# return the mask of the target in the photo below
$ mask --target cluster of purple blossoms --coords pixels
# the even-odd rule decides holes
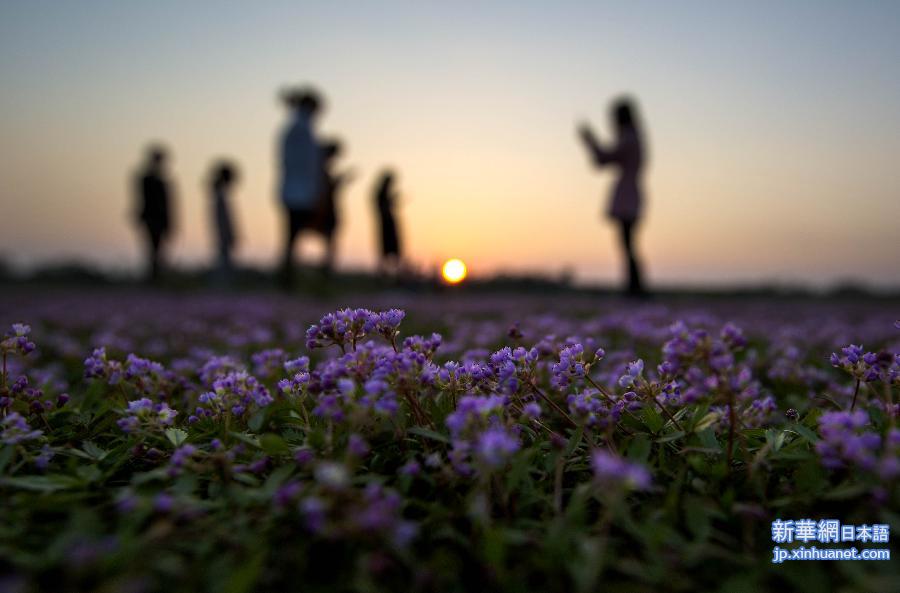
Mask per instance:
[[[757,428],[766,425],[771,419],[773,415],[777,410],[777,404],[774,398],[770,394],[750,400],[749,404],[742,409],[741,416],[741,424],[749,428]]]
[[[284,361],[282,368],[292,376],[289,378],[281,379],[277,385],[280,392],[285,396],[290,396],[297,397],[301,396],[310,380],[309,366],[310,362],[309,358],[304,355],[298,358]]]
[[[0,441],[7,445],[16,445],[31,440],[39,439],[44,433],[40,430],[33,430],[28,424],[25,418],[16,412],[10,412],[0,422]]]
[[[684,321],[677,321],[671,325],[669,329],[672,336],[663,346],[664,361],[668,362],[673,372],[689,366],[698,359],[703,358],[705,352],[709,350],[711,340],[708,332],[703,329],[690,329]]]
[[[212,386],[212,390],[201,394],[198,399],[200,405],[195,410],[189,421],[194,422],[203,418],[220,418],[226,415],[238,417],[243,416],[251,410],[267,406],[274,401],[268,389],[253,376],[244,371],[229,373],[214,380]]]
[[[822,414],[818,421],[821,440],[816,443],[816,449],[824,466],[833,469],[850,466],[870,470],[875,470],[881,443],[881,436],[870,430],[870,418],[864,410],[854,411],[835,411]]]
[[[283,369],[288,356],[282,348],[273,348],[264,350],[251,355],[251,361],[253,365],[253,375],[265,379],[267,379],[275,376]]]
[[[441,345],[443,341],[442,335],[433,332],[432,335],[427,337],[415,335],[405,338],[402,345],[404,350],[416,352],[426,356],[430,359]]]
[[[197,448],[193,445],[189,444],[183,444],[174,451],[169,461],[167,472],[170,477],[174,477],[180,475],[185,467],[198,452]]]
[[[625,373],[618,378],[618,386],[629,389],[633,388],[638,381],[643,378],[644,364],[643,359],[638,359],[627,364],[625,369]]]
[[[122,418],[116,422],[124,433],[134,433],[140,430],[154,430],[163,429],[172,425],[178,412],[172,409],[165,403],[157,403],[148,398],[143,398],[129,402]]]
[[[748,426],[759,426],[770,420],[775,410],[774,398],[763,392],[760,382],[753,376],[752,365],[757,354],[753,351],[747,352],[743,359],[739,360],[738,355],[745,349],[747,342],[741,330],[731,323],[726,323],[717,337],[702,329],[690,329],[684,322],[678,321],[670,327],[672,338],[663,345],[664,360],[657,368],[660,378],[665,381],[660,387],[661,402],[673,405],[687,405],[706,399],[720,403],[712,408],[720,413],[720,427],[729,424],[729,407],[733,405],[741,424]]]
[[[470,361],[460,362],[448,361],[437,371],[436,386],[440,389],[454,398],[463,394],[491,390],[494,374],[490,366],[477,361]]]
[[[46,398],[43,390],[29,386],[29,379],[24,375],[20,375],[9,387],[6,395],[0,396],[0,410],[7,409],[16,401],[23,402],[28,408],[29,413],[38,415],[46,413],[54,409],[63,407],[69,400],[69,394],[61,393],[55,398]]]
[[[281,379],[277,384],[279,392],[284,396],[293,397],[301,397],[305,388],[310,383],[310,376],[309,372],[297,372],[290,378]]]
[[[596,449],[591,456],[591,465],[594,475],[595,481],[605,489],[609,488],[629,490],[646,490],[650,488],[652,480],[651,475],[645,466],[628,461],[619,456],[602,449]]]
[[[455,410],[446,417],[446,424],[450,431],[452,437],[457,438],[462,436],[468,431],[482,427],[491,423],[500,421],[506,408],[507,398],[502,395],[491,395],[489,396],[466,396],[461,398]]]
[[[229,356],[210,356],[201,367],[199,373],[201,384],[210,388],[212,387],[215,380],[226,376],[232,373],[241,372],[247,369],[240,363]]]
[[[567,403],[569,412],[574,421],[589,427],[604,428],[619,421],[622,413],[627,405],[640,405],[635,400],[637,396],[634,392],[629,392],[624,396],[611,405],[597,389],[586,389],[576,393],[572,393],[567,396]]]
[[[186,384],[185,380],[173,372],[164,368],[160,363],[139,357],[134,354],[129,354],[124,362],[108,358],[105,347],[95,348],[90,357],[84,360],[85,378],[101,379],[110,385],[126,384],[133,388],[136,394],[143,397],[167,397]]]
[[[284,360],[283,369],[289,373],[308,373],[309,371],[310,360],[308,356],[301,356],[295,359]]]
[[[0,342],[0,352],[4,357],[9,354],[16,354],[25,356],[35,350],[35,345],[28,337],[32,328],[28,325],[20,323],[14,323]]]
[[[843,370],[861,382],[869,383],[877,381],[883,381],[890,384],[896,385],[900,384],[900,356],[886,352],[864,352],[863,346],[851,344],[841,349],[841,354],[832,353],[830,359],[832,366]]]
[[[356,345],[368,335],[379,335],[393,343],[398,332],[398,328],[405,314],[402,310],[393,309],[377,313],[366,309],[352,309],[346,308],[324,315],[318,323],[310,326],[306,333],[306,346],[311,349],[336,345],[345,351],[349,345],[351,350],[355,349]]]
[[[48,468],[52,460],[56,453],[48,444],[44,444],[41,449],[39,454],[35,457],[34,462],[36,466],[39,470],[44,471]]]
[[[128,354],[123,368],[125,382],[132,386],[139,395],[154,397],[167,396],[172,394],[176,385],[181,381],[173,372],[167,370],[159,363],[139,357],[133,354]]]
[[[363,422],[374,417],[395,415],[399,408],[399,397],[406,397],[419,421],[424,421],[417,402],[430,394],[439,370],[431,360],[434,350],[440,343],[440,337],[436,334],[430,338],[415,336],[405,339],[400,351],[370,340],[360,344],[354,349],[334,359],[326,360],[308,375],[295,376],[293,381],[280,383],[281,389],[293,393],[304,389],[315,398],[314,414],[335,421]]]
[[[347,447],[347,451],[350,456],[360,459],[364,458],[367,456],[371,449],[367,441],[359,434],[353,433],[348,438]]]
[[[595,350],[592,356],[585,357],[584,347],[580,342],[564,347],[559,352],[559,362],[551,365],[551,385],[563,390],[572,384],[579,385],[583,382],[584,377],[589,370],[591,365],[605,358],[605,351],[601,348]]]
[[[480,469],[490,471],[503,467],[520,448],[520,443],[517,427],[506,425],[507,396],[494,394],[487,396],[465,396],[461,398],[455,410],[447,416],[445,422],[450,431],[452,439],[452,449],[449,455],[450,461],[457,472],[463,475],[469,475],[473,473],[472,461]]]
[[[373,482],[360,490],[349,488],[344,483],[340,489],[329,488],[326,492],[311,492],[301,498],[297,506],[307,529],[317,535],[328,538],[351,537],[361,537],[386,541],[391,545],[402,548],[409,545],[418,532],[417,524],[403,519],[401,513],[402,499],[395,491]],[[289,490],[281,493],[280,498],[290,501],[300,495],[300,488],[292,485]]]
[[[516,393],[522,384],[528,384],[533,378],[539,356],[537,349],[533,348],[516,347],[516,348],[505,347],[490,355],[489,360],[490,367],[493,373],[497,391],[508,394]]]
[[[521,445],[517,434],[500,425],[490,427],[478,434],[474,449],[474,456],[480,466],[492,469],[498,469],[504,466],[512,456],[520,449]]]
[[[349,361],[343,360],[330,361],[312,373],[309,378],[309,392],[316,396],[313,415],[337,422],[348,420],[352,424],[380,417],[393,417],[399,409],[397,394],[389,382],[391,371],[391,362],[386,356],[373,361],[373,367],[360,377],[359,367],[345,366]],[[361,349],[354,353],[349,353],[344,357],[353,357],[360,353]],[[355,378],[350,378],[347,374],[352,374]]]
[[[85,373],[84,374],[85,378],[105,379],[108,384],[113,385],[118,384],[122,378],[122,366],[120,361],[112,360],[108,359],[105,347],[100,347],[93,350],[92,354],[84,360]]]

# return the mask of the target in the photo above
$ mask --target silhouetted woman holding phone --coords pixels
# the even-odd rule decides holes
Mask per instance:
[[[627,263],[628,279],[626,294],[634,297],[646,295],[641,276],[641,269],[634,247],[634,234],[641,215],[643,197],[641,176],[645,159],[645,152],[635,107],[629,99],[620,99],[612,105],[611,113],[617,136],[615,145],[603,146],[589,126],[584,123],[579,129],[579,133],[597,167],[614,166],[619,169],[618,178],[614,186],[607,211],[608,216],[618,222],[620,226],[622,246]]]

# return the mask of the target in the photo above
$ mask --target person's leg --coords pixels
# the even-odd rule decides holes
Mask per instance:
[[[147,233],[148,261],[148,279],[152,282],[158,281],[161,274],[161,255],[160,255],[162,240],[162,231],[149,227],[146,228]]]
[[[626,292],[630,295],[638,295],[642,293],[642,289],[639,266],[634,250],[634,239],[633,239],[635,223],[632,221],[621,221],[621,236],[623,248],[627,266],[627,287]]]
[[[293,270],[294,266],[293,253],[295,241],[300,230],[300,219],[299,212],[288,209],[286,212],[286,234],[283,253],[281,275],[282,273],[282,281],[286,287],[290,287],[293,279]]]
[[[219,282],[224,283],[230,280],[232,266],[230,248],[229,244],[224,240],[220,241],[218,257],[218,265],[216,273],[217,279]]]

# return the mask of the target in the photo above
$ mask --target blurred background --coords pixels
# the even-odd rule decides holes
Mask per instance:
[[[134,229],[132,184],[149,142],[162,142],[170,151],[169,174],[175,186],[177,230],[170,252],[174,266],[202,265],[213,257],[206,183],[212,161],[226,156],[241,167],[232,205],[240,242],[235,256],[241,265],[275,267],[282,233],[277,193],[277,135],[287,120],[277,92],[290,84],[313,83],[327,100],[318,133],[343,139],[342,164],[355,170],[356,178],[341,195],[338,270],[375,270],[378,231],[370,198],[384,166],[397,170],[398,210],[407,260],[427,270],[452,257],[465,260],[471,274],[519,273],[570,274],[582,284],[617,282],[622,273],[616,235],[602,214],[613,176],[592,169],[574,131],[578,121],[590,120],[602,139],[613,135],[607,112],[610,101],[625,92],[638,100],[650,158],[646,174],[646,210],[638,245],[651,284],[709,286],[779,282],[821,287],[850,282],[883,289],[900,287],[900,76],[900,2],[479,2],[431,3],[397,2],[57,2],[8,0],[0,6],[0,258],[20,270],[75,259],[117,272],[139,269],[142,244]],[[320,241],[302,244],[304,253],[321,253]]]

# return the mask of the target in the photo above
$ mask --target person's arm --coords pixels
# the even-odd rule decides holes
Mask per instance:
[[[615,154],[603,148],[590,126],[586,123],[579,126],[578,131],[580,137],[595,164],[599,167],[615,160]]]

